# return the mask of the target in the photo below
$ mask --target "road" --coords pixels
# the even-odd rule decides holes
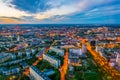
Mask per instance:
[[[64,61],[62,66],[61,66],[59,70],[60,70],[60,72],[61,80],[65,80],[65,76],[67,72],[68,66],[68,57],[69,51],[68,53],[68,48],[66,48],[66,52],[64,56]]]
[[[116,70],[116,69],[111,66],[110,65],[104,57],[103,57],[97,52],[92,49],[90,44],[88,42],[87,45],[87,50],[90,52],[94,59],[97,64],[99,64],[99,66],[100,66],[110,75],[112,79],[110,80],[120,80],[120,72]]]

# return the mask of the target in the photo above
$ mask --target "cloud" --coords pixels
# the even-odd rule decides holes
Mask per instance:
[[[0,23],[5,24],[16,24],[23,23],[25,22],[21,21],[21,19],[13,17],[0,17]]]
[[[70,6],[66,5],[68,6],[62,6],[57,8],[53,8],[45,12],[38,13],[36,16],[37,19],[43,19],[52,17],[58,15],[59,16],[63,15],[67,15],[73,13],[77,11],[77,7],[76,9],[74,5],[68,5]],[[68,9],[69,8],[71,9]]]
[[[119,15],[117,14],[120,13],[120,1],[118,0],[106,0],[108,1],[102,0],[0,0],[0,17],[6,17],[4,20],[4,22],[6,18],[8,18],[12,21],[13,20],[17,20],[19,22],[25,21],[23,22],[28,23],[40,23],[49,22],[49,23],[54,21],[59,22],[61,21],[65,22],[65,20],[69,22],[71,22],[75,20],[77,22],[81,22],[81,20],[85,20],[87,23],[87,20],[91,20],[97,18],[103,18],[104,20],[104,17],[108,16],[111,18],[114,18],[115,20],[115,15]],[[114,16],[112,17],[109,16]],[[4,18],[0,18],[2,19]]]
[[[109,5],[111,6],[106,5],[108,6],[104,6],[96,8],[95,8],[87,12],[83,15],[82,16],[82,17],[89,18],[95,18],[100,17],[111,16],[111,17],[116,15],[120,13],[120,6],[118,5]]]
[[[4,2],[4,0],[0,1],[0,16],[13,17],[19,17],[23,16],[27,16],[31,15],[23,11],[21,11],[12,7],[7,6],[8,2],[12,1],[10,0],[6,0],[6,2]]]
[[[50,8],[50,5],[49,4],[45,4],[50,0],[28,0],[30,1],[26,0],[13,0],[9,3],[12,3],[10,4],[16,6],[14,7],[23,11],[25,11],[31,13],[36,13],[40,11],[44,11]]]
[[[64,3],[60,5],[62,6],[59,6],[60,3],[56,4],[56,5],[53,5],[56,3],[55,2],[51,2],[51,4],[54,4],[52,5],[56,7],[54,7],[46,11],[37,13],[36,18],[39,19],[43,19],[50,18],[57,15],[60,16],[68,15],[66,16],[75,14],[79,13],[83,13],[85,11],[90,10],[95,7],[98,6],[107,4],[112,2],[114,0],[108,0],[107,2],[103,0],[98,0],[100,1],[94,0],[90,0],[92,1],[86,0],[76,0],[72,1],[70,0],[71,2],[71,3],[67,0],[65,1],[68,2],[69,2],[69,4],[67,3],[65,4],[66,3],[62,0],[60,0],[61,2],[62,3]]]

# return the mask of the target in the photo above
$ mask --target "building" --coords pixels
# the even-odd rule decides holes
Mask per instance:
[[[6,75],[4,76],[8,75],[11,75],[20,73],[20,69],[21,68],[18,67],[14,68],[7,70],[2,71],[2,75]]]
[[[116,62],[119,67],[120,67],[120,54],[118,53],[116,58]]]
[[[100,46],[96,46],[96,52],[98,52],[102,57],[103,53],[102,52],[102,48]]]
[[[29,50],[27,51],[26,52],[26,56],[29,57],[31,56],[31,51]]]
[[[2,72],[7,70],[5,67],[1,67],[0,70],[0,74],[4,73]]]
[[[55,74],[55,71],[52,69],[45,69],[44,72],[45,75],[49,76]]]
[[[82,49],[78,48],[76,49],[69,49],[70,53],[77,55],[78,57],[82,55],[83,53],[82,54]]]
[[[31,80],[51,80],[51,79],[47,77],[44,73],[40,72],[35,66],[31,66],[30,68],[30,72]]]
[[[18,35],[17,40],[19,43],[20,39],[20,36]]]
[[[49,51],[52,51],[57,52],[55,53],[61,56],[64,56],[64,50],[53,47],[52,48],[51,46]]]
[[[7,53],[1,53],[0,56],[0,63],[2,63],[6,61],[11,59],[11,55]]]
[[[18,52],[18,56],[17,54],[18,57],[22,57],[23,53],[22,52]]]
[[[16,55],[15,54],[11,54],[12,61],[13,60],[17,59],[16,58]]]
[[[42,49],[35,55],[37,58],[41,56],[45,51],[45,48]]]
[[[85,56],[82,54],[82,49],[78,49],[80,48],[76,49],[72,49],[68,50],[70,51],[69,55],[69,59],[68,62],[70,65],[77,66],[81,66],[81,59],[78,58],[83,57]]]
[[[86,53],[87,51],[87,49],[86,44],[82,44],[82,53]]]
[[[52,65],[57,68],[59,68],[61,64],[61,61],[58,59],[54,57],[47,54],[43,54],[43,59],[47,61]]]
[[[21,65],[23,69],[28,68],[29,67],[28,63],[24,62],[22,62]]]
[[[35,54],[36,50],[37,49],[31,49],[32,54]]]

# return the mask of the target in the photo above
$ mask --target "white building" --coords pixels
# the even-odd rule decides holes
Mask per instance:
[[[57,53],[58,55],[63,56],[64,56],[64,50],[53,47],[50,47],[50,51],[53,51]]]
[[[20,39],[20,36],[18,35],[17,40],[19,43]]]
[[[43,54],[43,59],[47,61],[52,65],[57,68],[59,68],[60,64],[61,66],[61,61],[59,59],[55,58],[54,57],[47,54]]]
[[[96,46],[96,52],[97,52],[102,56],[103,55],[102,50],[100,46]]]
[[[83,44],[82,47],[82,53],[86,53],[87,51],[87,49],[86,44]]]
[[[31,80],[51,80],[51,79],[47,77],[44,73],[40,72],[35,66],[31,66],[30,68],[30,72]]]
[[[82,49],[78,48],[76,49],[68,49],[71,51],[69,52],[75,54],[79,56],[82,55]]]
[[[120,54],[118,53],[116,58],[116,62],[119,67],[120,67]]]
[[[81,66],[81,59],[78,57],[83,57],[85,55],[83,54],[82,53],[82,49],[78,48],[76,49],[69,49],[70,53],[69,52],[69,57],[68,64],[72,65],[73,66]]]

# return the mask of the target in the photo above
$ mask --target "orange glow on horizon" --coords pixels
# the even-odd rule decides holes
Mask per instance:
[[[23,23],[25,22],[20,22],[20,21],[15,19],[9,18],[0,17],[0,23],[3,24],[14,24],[12,23],[16,24]]]

